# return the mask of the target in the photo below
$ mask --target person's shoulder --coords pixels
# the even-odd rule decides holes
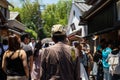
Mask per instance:
[[[25,50],[21,49],[17,51],[21,54],[19,55],[21,55],[25,56],[26,54]]]
[[[61,43],[60,47],[62,44],[62,47],[71,48],[73,47],[69,45],[61,42]]]
[[[32,46],[32,42],[31,41],[28,45],[28,46]]]
[[[5,55],[11,51],[8,50],[6,51],[5,51],[4,55],[5,53]]]
[[[43,51],[44,52],[51,54],[59,50],[60,48],[60,46],[55,44],[55,45],[45,48]]]
[[[45,50],[50,52],[51,51],[56,50],[58,46],[53,45],[53,46],[48,47],[44,49],[45,52]]]
[[[26,53],[25,52],[25,50],[23,49],[19,49],[14,52],[16,52],[22,54]]]
[[[18,50],[21,52],[25,52],[25,50],[23,49]]]
[[[68,47],[71,48],[72,46],[65,44],[67,48]]]
[[[108,47],[107,46],[106,50],[111,51],[112,51],[112,49]]]

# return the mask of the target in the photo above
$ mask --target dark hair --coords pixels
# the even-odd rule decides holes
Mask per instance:
[[[8,47],[9,45],[8,50],[12,51],[16,51],[16,50],[20,49],[20,39],[17,35],[13,34],[15,35],[10,35],[8,39]]]
[[[74,41],[74,46],[76,47],[80,45],[80,43],[76,41],[75,43]]]
[[[3,45],[8,45],[8,40],[7,39],[3,39]]]
[[[100,44],[102,48],[102,49],[106,48],[107,44],[106,38],[105,40],[104,38],[100,40]]]
[[[112,40],[108,40],[106,43],[106,47],[108,47],[108,46],[113,44],[113,41]]]
[[[49,43],[45,43],[45,48],[48,47],[49,47]]]
[[[34,57],[38,57],[39,53],[39,51],[42,47],[41,41],[39,40],[36,44],[35,46]]]
[[[26,34],[22,34],[21,37],[21,41],[24,42],[25,38],[30,38],[29,34],[25,33]]]
[[[100,43],[106,43],[106,38],[105,40],[104,38],[100,40]]]
[[[64,41],[66,38],[66,34],[62,34],[61,32],[58,32],[54,33],[52,37],[55,42],[62,41]]]

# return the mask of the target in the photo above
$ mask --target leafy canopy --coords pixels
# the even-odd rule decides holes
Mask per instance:
[[[24,0],[27,2],[25,2],[22,0],[20,1],[23,3],[22,7],[18,8],[19,7],[9,9],[12,11],[18,11],[20,14],[21,19],[22,23],[26,25],[27,29],[26,31],[30,33],[32,37],[38,38],[37,37],[41,38],[41,39],[46,37],[50,37],[51,33],[51,29],[52,25],[57,24],[61,24],[65,26],[67,25],[68,19],[69,14],[72,3],[72,0],[58,0],[60,1],[56,4],[47,5],[45,9],[42,11],[40,10],[40,6],[38,5],[42,5],[38,3],[37,0],[35,1],[37,2],[31,3],[30,0]]]

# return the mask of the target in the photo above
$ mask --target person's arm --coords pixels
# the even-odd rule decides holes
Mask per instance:
[[[29,56],[29,60],[28,65],[29,63],[29,68],[30,74],[31,74],[33,67],[33,53],[32,48],[33,47],[29,46],[28,54]]]
[[[24,69],[26,74],[26,77],[29,77],[29,71],[27,63],[27,56],[24,50],[21,50],[21,58],[23,62]]]
[[[77,57],[75,61],[75,66],[74,64],[75,68],[75,75],[74,73],[75,80],[82,80],[81,75],[80,77],[81,73],[80,75],[80,68],[81,70],[80,65],[79,57]]]
[[[6,58],[5,60],[6,56],[6,51],[3,56],[2,63],[2,68],[5,73],[6,71]]]
[[[30,66],[30,74],[32,72],[33,64],[33,55],[30,56],[30,62],[29,60]]]
[[[89,53],[90,61],[93,62],[93,55],[92,57],[91,53]]]
[[[40,68],[40,80],[46,80],[46,59],[47,53],[46,49],[42,49],[40,57],[41,58],[40,61],[40,65],[41,63]]]

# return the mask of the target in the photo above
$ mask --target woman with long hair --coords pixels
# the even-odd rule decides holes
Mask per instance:
[[[36,43],[35,47],[34,56],[33,66],[31,74],[31,79],[34,80],[40,80],[40,63],[41,55],[41,51],[42,47],[41,40],[40,40]]]
[[[27,57],[25,52],[22,48],[21,50],[20,44],[21,40],[20,39],[17,35],[13,34],[14,35],[10,35],[8,39],[8,47],[9,45],[7,52],[6,50],[3,56],[2,65],[2,69],[6,72],[7,76],[7,80],[27,80],[28,76],[29,78],[29,73],[27,63]]]

